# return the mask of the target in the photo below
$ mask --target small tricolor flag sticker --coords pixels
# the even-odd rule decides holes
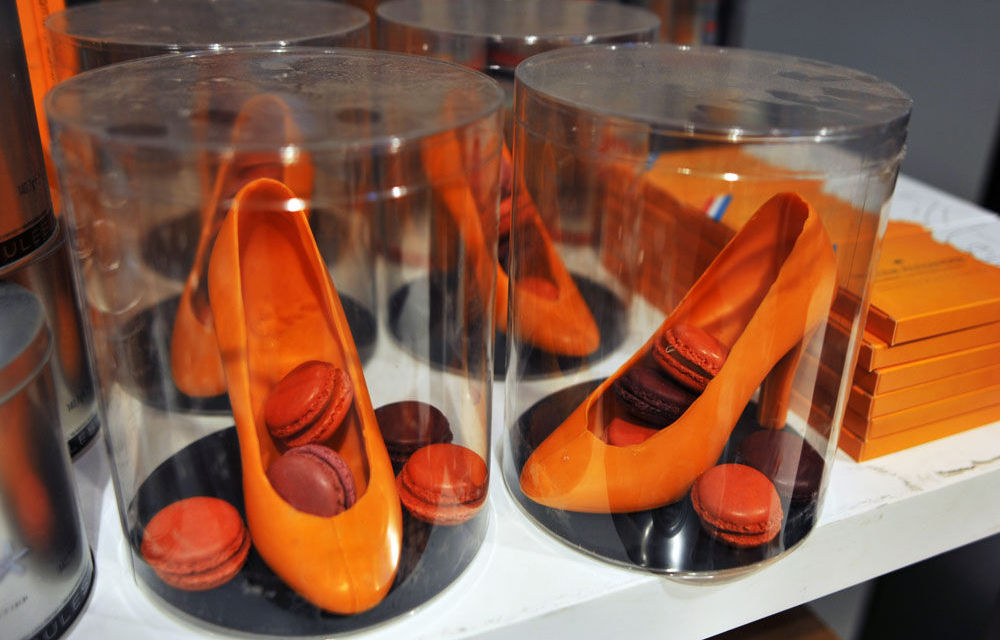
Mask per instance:
[[[709,200],[704,209],[706,215],[713,220],[717,222],[721,220],[727,207],[728,207],[731,201],[732,197],[730,194],[724,194],[713,197]]]

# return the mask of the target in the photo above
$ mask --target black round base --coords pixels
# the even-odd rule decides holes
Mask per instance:
[[[194,397],[183,393],[174,385],[170,362],[170,348],[173,326],[180,298],[174,297],[142,311],[129,321],[123,330],[124,344],[118,353],[124,353],[123,382],[129,390],[146,404],[165,410],[211,414],[228,414],[231,410],[227,393],[209,397]],[[366,362],[374,353],[377,336],[376,320],[372,313],[350,297],[340,296],[341,304],[355,340],[357,351],[362,363]]]
[[[448,297],[447,292],[457,290],[455,274],[440,274],[410,282],[393,293],[389,301],[389,325],[392,335],[416,357],[442,368],[461,370],[468,357],[466,340],[459,330],[464,324],[455,305],[454,295]],[[625,337],[626,323],[625,308],[621,300],[604,286],[584,276],[574,275],[573,280],[592,313],[600,334],[600,346],[590,355],[582,357],[556,355],[523,343],[517,343],[520,374],[524,377],[541,377],[560,374],[579,369],[602,358],[619,347]],[[507,373],[507,335],[497,331],[494,346],[494,375],[500,379]]]
[[[252,547],[246,563],[236,577],[221,586],[205,591],[184,591],[165,584],[142,558],[139,552],[143,528],[158,511],[175,501],[192,496],[212,496],[228,501],[238,509],[245,520],[239,451],[235,426],[199,439],[161,464],[141,485],[129,509],[129,522],[137,524],[130,534],[135,568],[139,578],[166,602],[187,614],[212,625],[236,631],[287,637],[325,635],[358,631],[406,613],[437,595],[455,580],[470,564],[482,543],[488,523],[488,513],[484,508],[470,521],[457,526],[434,526],[412,518],[404,508],[402,549],[398,573],[389,593],[376,608],[354,615],[337,615],[319,609],[302,598],[273,573]]]
[[[520,491],[520,472],[531,452],[600,384],[601,379],[571,386],[544,398],[526,411],[513,426],[509,441],[511,446],[504,458],[504,477],[511,494],[526,513],[540,525],[574,547],[613,562],[661,573],[706,575],[742,569],[779,555],[803,539],[813,526],[816,514],[816,501],[798,504],[783,499],[782,506],[786,515],[781,533],[768,544],[747,548],[738,548],[715,539],[704,530],[688,498],[656,509],[628,513],[602,514],[580,513],[549,508],[532,501]],[[718,463],[735,462],[735,449],[742,439],[760,427],[754,418],[756,405],[752,404],[745,408]]]
[[[187,278],[195,257],[202,224],[199,212],[194,210],[154,226],[143,238],[141,247],[145,262],[156,272],[170,279],[183,282]]]

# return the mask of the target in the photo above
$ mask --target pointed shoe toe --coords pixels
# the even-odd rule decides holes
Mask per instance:
[[[401,548],[402,516],[391,464],[377,424],[352,336],[337,294],[311,233],[301,201],[280,182],[262,177],[240,189],[222,225],[212,253],[209,271],[210,300],[239,438],[247,521],[255,547],[271,569],[301,596],[318,607],[339,614],[354,614],[374,607],[388,594],[397,570]],[[272,388],[297,366],[312,359],[325,362],[345,371],[353,388],[353,403],[337,429],[321,444],[334,450],[346,461],[356,486],[357,502],[336,516],[323,517],[297,510],[278,495],[267,478],[267,469],[283,452],[284,446],[272,439],[266,424],[265,405]]]
[[[520,476],[521,490],[532,500],[553,508],[594,513],[625,512],[659,507],[683,499],[698,476],[717,462],[741,414],[760,385],[777,389],[761,421],[774,427],[783,424],[788,382],[795,371],[802,345],[824,323],[832,302],[836,276],[836,261],[831,242],[817,213],[795,194],[779,194],[764,204],[733,237],[644,346],[585,399],[528,458]],[[681,416],[641,443],[618,447],[607,444],[606,425],[624,411],[609,391],[616,380],[635,365],[656,360],[650,355],[665,333],[680,325],[690,325],[711,336],[728,352],[717,371]]]

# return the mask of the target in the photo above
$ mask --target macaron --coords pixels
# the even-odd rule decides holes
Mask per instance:
[[[140,548],[141,555],[165,583],[176,588],[190,591],[207,590],[224,584],[239,572],[247,558],[251,544],[248,531],[238,511],[229,503],[218,498],[201,496],[183,499],[170,504],[155,514],[145,528]]]
[[[772,482],[760,471],[742,464],[730,463],[712,467],[696,480],[691,491],[691,501],[704,529],[712,536],[733,546],[742,548],[762,545],[774,539],[781,530],[783,513],[779,496]]]
[[[336,451],[320,444],[309,444],[289,449],[268,467],[266,474],[274,490],[289,504],[300,511],[326,517],[337,515],[352,506],[356,500],[356,485],[352,474],[346,462]]]
[[[414,451],[431,444],[451,442],[453,436],[447,417],[435,406],[421,401],[407,400],[384,405],[375,410],[375,416],[395,472],[398,473]]]
[[[660,371],[641,363],[632,366],[611,385],[616,397],[633,416],[658,428],[662,428],[674,422],[696,400],[696,395],[673,380],[665,376]]]
[[[613,446],[625,447],[641,443],[657,433],[658,429],[643,426],[615,417],[608,424],[606,430],[606,441]]]
[[[405,464],[396,481],[400,499],[404,507],[416,518],[428,523],[442,525],[457,525],[471,519],[483,505],[486,497],[488,476],[486,463],[477,453],[465,447],[449,443],[428,445],[416,451]]]
[[[728,348],[703,329],[694,325],[679,323],[666,328],[655,342],[652,348],[653,357],[662,370],[688,388],[699,393],[704,390],[710,380],[718,374],[728,355]]]
[[[328,362],[308,361],[296,367],[274,386],[265,401],[264,414],[265,422],[271,435],[292,447],[323,441],[330,437],[342,423],[353,402],[353,388],[349,377],[345,371]]]
[[[801,503],[815,500],[818,494],[824,468],[823,457],[799,435],[786,429],[779,430],[763,429],[751,434],[741,441],[737,454],[737,460],[760,471],[772,481],[780,495],[787,497],[794,503]]]

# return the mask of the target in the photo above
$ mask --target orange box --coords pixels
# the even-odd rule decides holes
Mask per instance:
[[[1000,384],[949,396],[933,402],[924,403],[910,408],[869,419],[863,417],[851,410],[845,412],[843,427],[859,437],[867,440],[882,437],[929,423],[936,422],[991,405],[1000,403]]]
[[[975,347],[991,343],[1000,342],[1000,322],[993,322],[966,329],[942,334],[893,346],[866,332],[859,351],[858,366],[863,369],[869,371]]]
[[[854,384],[870,394],[881,394],[963,373],[969,370],[987,367],[1000,362],[1000,343],[989,344],[912,362],[883,368],[871,372],[857,369],[854,374]]]
[[[861,462],[889,454],[1000,420],[1000,404],[995,404],[885,436],[866,440],[858,437],[847,429],[841,429],[838,442],[838,446],[855,460]]]
[[[892,346],[1000,320],[1000,269],[952,246],[935,240],[929,231],[915,223],[890,222],[883,242],[880,260],[870,289],[870,307],[866,325],[866,331]],[[842,304],[849,302],[849,295],[840,295],[837,300]]]
[[[908,387],[887,393],[872,395],[857,386],[853,386],[848,399],[848,408],[859,416],[865,419],[875,418],[960,394],[1000,384],[1000,364],[992,366],[970,370],[959,374]]]

